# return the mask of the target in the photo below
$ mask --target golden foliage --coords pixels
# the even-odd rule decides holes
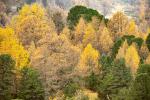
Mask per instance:
[[[99,52],[93,48],[91,44],[88,44],[84,50],[81,54],[79,63],[78,70],[82,72],[86,72],[85,73],[93,71],[93,72],[97,71],[99,67],[98,66],[98,60],[100,56]]]
[[[97,45],[97,41],[96,43],[97,39],[96,33],[91,23],[88,23],[87,27],[86,27],[84,36],[83,37],[83,47],[86,47],[88,43],[89,45],[89,43],[93,45],[92,46],[96,47],[95,46]]]
[[[14,17],[13,18],[11,23],[11,27],[13,27],[20,40],[23,44],[23,45],[27,46],[25,45],[30,45],[31,42],[34,42],[36,46],[37,44],[37,43],[40,39],[45,37],[46,35],[47,34],[51,32],[51,33],[55,32],[54,26],[55,26],[53,22],[46,17],[46,13],[44,8],[39,5],[35,3],[36,4],[28,5],[23,6],[23,8],[19,11],[19,15],[18,15]]]
[[[125,15],[121,12],[117,12],[117,13],[113,15],[113,16],[110,20],[108,24],[108,26],[110,30],[110,33],[111,31],[115,39],[124,35],[126,31],[126,28],[128,24],[128,19],[126,15]]]
[[[26,66],[28,65],[29,57],[28,53],[24,48],[19,42],[14,33],[13,29],[9,28],[4,28],[6,29],[0,28],[0,54],[9,54],[13,57],[16,62],[16,65],[17,69],[21,69],[21,68]]]
[[[127,31],[128,35],[133,35],[137,37],[139,37],[138,28],[134,20],[132,20],[134,19],[130,20],[128,26],[127,27]]]
[[[83,92],[87,97],[88,95],[89,100],[99,100],[98,95],[98,93],[92,91],[87,89],[84,89]]]
[[[126,40],[121,47],[120,47],[116,56],[116,59],[120,59],[125,57],[126,51],[128,48],[128,44]]]
[[[129,47],[126,52],[125,56],[126,66],[130,67],[132,74],[135,75],[139,66],[140,61],[140,57],[139,57],[138,53],[134,44],[133,44],[130,46]]]
[[[99,47],[102,52],[108,53],[113,45],[113,41],[111,36],[110,33],[106,27],[104,27],[102,33],[101,35],[100,33],[99,42],[100,46]]]
[[[148,57],[149,51],[146,44],[144,43],[139,50],[139,54],[142,59],[146,59]]]
[[[94,30],[98,31],[99,28],[101,23],[101,20],[99,19],[95,16],[93,17],[92,18],[92,22],[91,23],[94,29]]]
[[[67,80],[71,78],[72,78],[74,73],[72,72],[74,68],[78,64],[80,56],[80,49],[77,47],[72,45],[69,41],[67,37],[63,34],[60,35],[54,34],[50,38],[48,42],[44,43],[35,49],[31,56],[31,65],[39,71],[43,77],[44,78],[46,78],[46,81],[44,81],[48,84],[48,88],[46,88],[46,91],[57,91],[61,89],[63,87],[60,87],[65,85]],[[49,84],[50,83],[52,84]]]
[[[83,37],[85,32],[86,26],[86,24],[83,18],[81,17],[79,21],[79,22],[75,28],[75,35],[74,33],[75,39],[75,40],[76,45],[78,43],[82,43]]]
[[[71,40],[71,36],[69,28],[66,26],[65,26],[61,33],[62,34],[66,35],[67,38]]]

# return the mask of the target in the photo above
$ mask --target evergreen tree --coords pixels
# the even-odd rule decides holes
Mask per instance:
[[[42,85],[40,78],[39,80],[39,75],[37,71],[33,70],[32,68],[24,67],[21,71],[21,77],[22,77],[20,81],[19,91],[18,95],[19,93],[19,98],[25,100],[44,100],[44,89]]]
[[[11,57],[10,55],[4,54],[2,55],[0,55],[0,99],[3,100],[10,100],[12,99],[11,96],[13,81],[13,71],[15,66],[15,62]]]
[[[111,98],[113,100],[115,97],[116,99],[121,89],[128,88],[129,88],[130,83],[132,79],[131,72],[130,74],[130,69],[125,66],[125,62],[124,59],[120,59],[118,60],[114,61],[116,62],[112,62],[109,64],[105,64],[104,62],[102,63],[101,61],[102,65],[102,74],[100,75],[101,77],[99,88],[99,91],[98,92],[102,94],[103,98],[108,98],[106,99]],[[109,61],[109,59],[105,60],[108,61]]]
[[[140,66],[138,70],[137,75],[133,84],[131,88],[130,94],[131,98],[131,100],[149,100],[150,98],[150,84],[149,86],[150,80],[150,65],[146,64],[144,64]]]
[[[150,52],[150,33],[147,37],[146,42],[147,46]]]
[[[125,96],[120,95],[123,94],[125,94],[127,92],[131,82],[132,78],[130,71],[130,69],[125,66],[125,62],[124,59],[120,59],[115,61],[112,61],[110,57],[103,56],[102,58],[101,56],[101,72],[97,75],[93,73],[89,76],[86,78],[86,82],[87,88],[88,88],[99,93],[100,98],[103,100],[115,100],[119,98],[124,98],[120,100],[125,100]],[[121,94],[119,93],[122,92]]]

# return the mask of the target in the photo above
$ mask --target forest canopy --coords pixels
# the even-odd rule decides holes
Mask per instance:
[[[3,6],[0,5],[0,100],[150,100],[150,26],[146,18],[147,14],[143,10],[147,3],[144,3],[145,0],[139,3],[140,11],[138,18],[130,17],[125,13],[118,11],[108,18],[96,10],[85,5],[76,5],[72,7],[67,11],[63,8],[50,5],[48,2],[46,7],[42,1],[27,0],[25,1],[17,1],[16,11],[11,11],[11,3],[1,1],[0,2]],[[82,4],[84,2],[78,2]]]

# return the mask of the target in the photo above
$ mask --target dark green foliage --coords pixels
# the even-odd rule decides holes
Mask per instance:
[[[123,37],[117,40],[112,48],[112,54],[111,55],[114,60],[117,54],[119,49],[125,41],[126,39],[129,46],[133,43],[136,43],[139,48],[141,48],[142,45],[144,41],[142,38],[137,38],[133,35],[124,35]]]
[[[127,88],[122,88],[124,89],[120,89],[118,92],[117,96],[115,95],[113,96],[112,94],[113,98],[112,96],[113,99],[111,100],[130,100],[129,91],[129,89]]]
[[[150,100],[150,65],[145,64],[144,66],[144,64],[139,67],[137,75],[134,82],[133,83],[132,87],[131,88],[130,94],[131,100]]]
[[[137,45],[140,49],[141,47],[144,42],[145,41],[141,38],[135,38],[133,42],[137,43]]]
[[[146,42],[147,46],[150,52],[150,33],[147,37]]]
[[[125,35],[121,38],[124,40],[127,40],[128,45],[130,45],[135,42],[140,49],[144,41],[143,39],[139,37],[137,38],[133,35]]]
[[[68,18],[67,19],[69,26],[70,29],[73,29],[74,27],[74,25],[75,27],[78,22],[80,18],[81,17],[82,17],[86,20],[84,21],[90,22],[91,21],[93,16],[95,16],[99,19],[102,20],[104,18],[105,20],[104,16],[99,14],[98,11],[92,9],[82,6],[76,6],[72,8],[71,8],[69,13],[68,14]],[[108,18],[107,20],[104,22],[108,22]]]
[[[116,56],[116,54],[117,54],[119,49],[122,45],[124,41],[123,39],[118,39],[114,44],[112,48],[112,54],[111,55],[114,60]]]
[[[91,90],[96,91],[97,91],[99,87],[100,80],[98,79],[100,79],[99,75],[95,75],[94,73],[91,73],[91,75],[87,77],[86,78],[86,85],[88,86],[85,86]]]
[[[130,69],[125,66],[125,62],[124,59],[121,59],[116,61],[112,61],[110,57],[104,56],[106,57],[102,57],[100,64],[101,62],[101,73],[99,75],[95,75],[93,72],[86,80],[86,81],[88,88],[94,91],[98,92],[101,97],[99,97],[105,99],[109,97],[110,99],[114,100],[114,98],[124,98],[125,97],[123,96],[121,97],[121,93],[119,96],[120,91],[122,90],[123,93],[126,92],[124,93],[128,92],[122,89],[128,89],[132,80],[132,76],[130,72]],[[124,100],[126,99],[122,99]],[[117,97],[118,96],[120,97]]]
[[[79,89],[79,87],[78,83],[70,82],[65,86],[64,91],[64,93],[66,97],[73,97],[78,89]]]
[[[15,62],[11,57],[10,55],[4,54],[5,55],[0,55],[0,100],[11,100],[11,95],[13,83],[13,75],[14,77],[13,71],[15,66]]]
[[[26,67],[22,69],[21,73],[21,77],[22,77],[20,81],[19,93],[17,94],[19,94],[19,98],[25,100],[44,100],[44,91],[40,78],[39,80],[39,75],[37,71],[36,71],[31,68],[28,68]]]
[[[105,75],[100,75],[103,76],[101,80],[100,86],[100,90],[103,95],[105,96],[109,95],[109,97],[113,99],[113,97],[118,96],[116,95],[120,92],[118,91],[124,88],[128,88],[132,79],[131,72],[130,74],[130,69],[125,66],[125,62],[124,59],[119,59],[121,60],[118,60],[114,62],[113,61],[111,65],[110,63],[109,70],[107,67],[107,72],[105,72]],[[104,68],[109,66],[102,66],[102,69],[106,69]],[[103,70],[102,71],[103,73]]]
[[[124,41],[127,40],[128,45],[131,45],[135,38],[135,36],[133,35],[124,35],[122,38]]]

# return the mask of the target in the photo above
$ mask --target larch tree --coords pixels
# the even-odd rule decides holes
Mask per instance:
[[[146,20],[146,12],[145,14],[147,5],[147,0],[140,0],[139,11],[139,17],[140,23],[139,28],[141,32],[142,33],[146,33],[148,26],[148,24]]]
[[[128,20],[127,16],[123,13],[122,12],[119,12],[115,13],[108,23],[108,26],[110,30],[110,33],[111,31],[115,39],[120,37],[124,35],[126,31],[126,28],[128,24]]]
[[[0,28],[0,54],[10,54],[12,57],[16,62],[16,68],[19,69],[28,65],[29,61],[29,55],[28,53],[21,44],[16,37],[14,32],[13,29],[9,28]]]
[[[121,59],[125,57],[126,52],[128,48],[128,44],[127,41],[124,41],[124,42],[121,47],[120,47],[116,56],[116,59]]]
[[[80,55],[80,50],[79,48],[72,45],[69,41],[67,37],[63,34],[60,35],[54,34],[46,44],[45,43],[41,43],[40,47],[37,47],[35,51],[32,53],[31,58],[31,65],[33,65],[35,69],[36,69],[39,71],[44,83],[44,87],[46,96],[47,97],[54,94],[59,90],[62,90],[62,87],[66,84],[68,80],[73,78],[74,73],[73,70],[78,63]]]
[[[126,66],[130,68],[133,76],[135,76],[136,73],[140,63],[140,58],[138,54],[137,50],[134,44],[130,45],[132,46],[129,46],[126,52],[125,56]]]
[[[81,54],[79,64],[77,68],[78,71],[82,73],[88,74],[92,72],[96,72],[99,71],[99,67],[98,62],[100,55],[98,51],[93,48],[91,44],[88,44],[85,48]]]
[[[143,44],[142,45],[140,49],[139,48],[139,53],[140,57],[144,60],[149,56],[149,51],[145,43]]]
[[[75,42],[75,44],[82,43],[83,37],[85,33],[86,25],[86,24],[83,18],[81,17],[76,27],[75,28],[74,36]]]
[[[16,33],[19,38],[19,39],[26,48],[28,48],[28,47],[33,40],[34,43],[36,47],[38,43],[38,42],[40,39],[46,37],[48,33],[52,33],[55,32],[55,29],[53,21],[47,18],[45,9],[41,6],[35,3],[36,4],[28,5],[24,5],[21,10],[20,10],[18,15],[14,17],[13,18],[10,26],[13,27]]]
[[[132,20],[134,19],[130,20],[128,25],[127,28],[127,34],[129,35],[133,35],[137,37],[139,37],[138,27],[137,26],[134,20]]]
[[[99,37],[99,45],[100,43],[99,47],[100,51],[104,53],[108,53],[113,45],[113,41],[110,33],[106,27],[105,26],[102,32]]]
[[[92,18],[92,22],[91,23],[93,27],[97,32],[99,28],[101,23],[101,20],[99,19],[95,16],[93,17]]]
[[[67,27],[69,26],[65,26],[62,31],[61,34],[64,34],[70,41],[71,39],[71,32],[69,28]]]
[[[83,47],[84,47],[88,46],[86,45],[90,43],[90,45],[91,43],[93,47],[96,48],[98,44],[97,41],[96,31],[94,29],[91,23],[88,23],[87,27],[86,27],[84,36],[83,37]]]

